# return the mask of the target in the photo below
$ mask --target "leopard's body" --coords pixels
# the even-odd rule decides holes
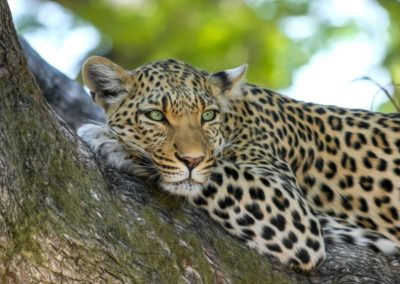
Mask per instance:
[[[325,257],[325,240],[345,242],[368,246],[377,251],[396,253],[400,246],[400,115],[391,115],[299,102],[263,88],[241,82],[245,67],[237,68],[213,74],[209,74],[174,60],[159,61],[128,72],[103,58],[95,57],[87,62],[84,69],[84,77],[96,101],[105,108],[108,121],[106,126],[86,125],[79,130],[80,135],[95,151],[103,153],[116,167],[128,167],[135,172],[142,171],[155,173],[162,188],[176,194],[185,195],[196,205],[203,208],[230,233],[242,239],[251,247],[274,256],[284,263],[306,270],[314,269]],[[211,119],[203,114],[207,112],[215,115]]]

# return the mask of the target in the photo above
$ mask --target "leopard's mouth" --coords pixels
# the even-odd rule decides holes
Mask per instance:
[[[203,187],[204,186],[200,183],[199,183],[192,179],[186,179],[176,182],[161,182],[160,185],[163,189],[172,193],[181,195],[190,196],[197,195],[202,192],[201,191]]]
[[[172,182],[171,184],[179,185],[192,184],[196,184],[197,182],[197,184],[199,183],[190,178],[177,182]]]

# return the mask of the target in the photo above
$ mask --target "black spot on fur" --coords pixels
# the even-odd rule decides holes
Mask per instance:
[[[225,228],[229,229],[233,229],[232,225],[228,222],[226,220],[223,225]]]
[[[221,209],[224,209],[233,205],[234,205],[234,200],[228,196],[225,196],[227,197],[218,200],[218,204]]]
[[[349,197],[343,196],[341,196],[341,203],[344,208],[348,210],[352,210],[353,208],[352,204],[351,203],[348,198]]]
[[[311,248],[315,251],[318,251],[320,247],[320,243],[318,241],[310,239],[311,238],[307,238],[306,243],[307,247]]]
[[[294,221],[301,221],[301,218],[299,212],[294,209],[292,212],[292,217]]]
[[[214,209],[213,212],[215,215],[222,219],[229,219],[229,214],[225,212],[218,210],[219,209]]]
[[[366,192],[372,191],[373,187],[373,181],[372,177],[366,176],[361,176],[359,182],[360,186],[362,187],[364,191],[368,191]]]
[[[252,181],[254,180],[254,176],[247,171],[244,172],[244,177],[246,180],[247,181]]]
[[[260,178],[260,180],[266,187],[270,187],[271,186],[270,182],[266,179],[264,178]]]
[[[342,122],[342,120],[338,117],[332,115],[328,117],[328,122],[332,129],[333,130],[337,131],[341,131],[343,127]]]
[[[348,235],[340,235],[340,237],[345,243],[354,244],[354,238],[352,236]]]
[[[230,167],[224,167],[224,170],[228,178],[233,178],[234,180],[238,180],[239,176],[239,175],[236,169],[234,169]]]
[[[210,175],[210,180],[214,182],[220,186],[222,186],[223,182],[223,177],[220,173],[212,172]]]
[[[316,179],[313,177],[309,175],[308,175],[304,177],[304,181],[305,185],[306,185],[310,188],[314,186],[316,182]]]
[[[368,247],[374,251],[375,253],[379,253],[380,251],[380,250],[376,245],[372,244],[368,244]]]
[[[327,185],[325,184],[321,184],[320,186],[320,190],[325,194],[326,198],[329,202],[333,201],[334,197],[334,193],[331,188]]]
[[[360,210],[363,212],[368,212],[368,205],[365,199],[361,197],[359,198],[360,206]]]
[[[319,196],[317,195],[315,195],[312,200],[313,200],[314,204],[319,207],[323,207],[323,204]]]
[[[271,240],[275,235],[276,234],[274,230],[270,227],[266,225],[264,225],[262,229],[262,231],[261,236],[266,240]]]
[[[299,260],[300,259],[301,262],[305,264],[310,262],[310,256],[308,252],[303,248],[299,249],[296,253],[296,258],[297,256]]]
[[[243,194],[243,190],[239,187],[235,187],[233,193],[234,196],[237,201],[240,201],[242,198]]]
[[[302,233],[306,232],[305,231],[305,227],[302,223],[298,222],[293,222],[293,225]]]
[[[237,219],[236,221],[238,225],[243,226],[247,226],[251,225],[255,223],[255,220],[250,216],[248,214],[244,214],[242,217]]]
[[[380,158],[377,168],[377,170],[382,172],[386,170],[387,168],[387,162],[385,160],[381,159]]]
[[[277,244],[267,244],[266,247],[271,251],[276,252],[280,252],[278,253],[282,252],[282,251],[281,247]]]
[[[261,201],[265,200],[265,196],[264,192],[261,188],[255,187],[250,187],[249,192],[252,199],[253,200],[261,200]]]
[[[317,222],[311,219],[310,220],[310,229],[311,233],[317,236],[319,235],[319,231]]]
[[[363,163],[364,165],[367,169],[371,169],[372,168],[372,164],[369,158],[368,157],[364,157],[363,159]]]
[[[195,205],[200,206],[204,205],[208,205],[208,203],[206,199],[205,199],[200,196],[199,196],[197,197],[193,200],[193,201]]]
[[[392,206],[392,207],[389,208],[389,210],[393,219],[398,220],[399,220],[399,216],[398,212],[396,208]]]
[[[325,176],[327,179],[331,179],[336,175],[337,169],[336,164],[334,162],[330,161],[327,165],[328,168],[326,172],[325,171]]]
[[[356,169],[356,164],[355,159],[351,157],[345,153],[344,153],[342,157],[341,164],[344,169],[347,169],[353,172],[355,172],[357,168]]]
[[[253,239],[255,235],[254,231],[253,231],[249,229],[245,228],[246,229],[242,229],[242,234],[243,232],[242,236],[243,238],[251,240]]]
[[[292,249],[293,247],[293,243],[288,239],[284,238],[282,242],[284,246],[288,249]]]
[[[217,192],[217,188],[214,186],[210,184],[211,185],[209,185],[205,188],[203,189],[202,194],[206,197],[213,197]]]
[[[272,200],[274,204],[278,209],[278,210],[283,211],[285,211],[287,207],[288,208],[290,204],[288,200],[289,199],[283,198],[285,199],[274,197],[273,196]]]
[[[380,213],[379,216],[381,219],[390,224],[394,223],[393,222],[393,220],[386,215],[382,213]]]
[[[315,165],[316,169],[320,172],[322,172],[323,168],[324,162],[322,158],[317,158],[319,159],[316,159]]]
[[[277,216],[271,218],[270,223],[275,226],[278,230],[283,231],[284,231],[286,225],[286,221],[284,217],[280,214],[275,215]]]
[[[253,203],[251,204],[247,204],[245,207],[246,210],[253,215],[256,219],[260,220],[263,219],[264,215],[261,210],[261,209],[257,203]]]
[[[392,192],[393,190],[393,184],[390,179],[385,178],[380,181],[380,186],[387,192]]]
[[[297,236],[291,231],[290,231],[288,235],[289,239],[291,242],[296,243],[298,240]]]

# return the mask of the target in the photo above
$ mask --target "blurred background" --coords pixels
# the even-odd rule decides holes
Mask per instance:
[[[292,0],[273,1],[267,0],[49,0],[9,0],[16,28],[48,62],[72,78],[80,80],[80,66],[86,57],[93,54],[106,56],[128,69],[133,69],[144,63],[163,58],[177,58],[208,71],[217,71],[237,66],[247,62],[249,66],[248,81],[276,90],[296,99],[311,102],[387,112],[395,112],[396,108],[379,85],[385,88],[394,99],[395,104],[400,105],[400,93],[396,83],[400,83],[400,0],[316,0],[312,1]]]

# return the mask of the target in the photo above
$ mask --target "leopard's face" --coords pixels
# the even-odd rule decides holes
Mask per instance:
[[[140,161],[146,161],[146,165],[139,165],[143,169],[149,169],[148,173],[156,175],[162,188],[175,194],[188,195],[195,195],[201,192],[203,184],[207,182],[217,155],[223,149],[224,139],[221,131],[222,117],[221,103],[217,96],[222,90],[215,85],[216,78],[212,79],[209,74],[195,69],[183,63],[171,60],[161,61],[146,65],[128,73],[117,65],[109,65],[117,78],[114,85],[108,81],[108,88],[104,81],[112,77],[110,69],[106,73],[98,67],[104,67],[104,59],[100,58],[102,64],[91,64],[91,68],[84,69],[84,77],[97,103],[104,107],[108,121],[108,125],[111,132],[116,135],[129,152]],[[95,85],[91,86],[91,82],[102,84],[101,89]],[[117,96],[111,94],[110,88],[119,93]]]
[[[147,80],[145,84],[137,83],[132,89],[132,93],[137,95],[130,96],[121,106],[109,114],[109,126],[119,137],[123,144],[134,154],[139,154],[150,159],[156,171],[159,175],[160,185],[165,189],[174,193],[191,194],[201,190],[201,185],[207,181],[218,150],[224,141],[221,131],[221,115],[218,103],[205,89],[176,88],[172,86],[164,79],[162,88]]]

